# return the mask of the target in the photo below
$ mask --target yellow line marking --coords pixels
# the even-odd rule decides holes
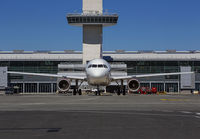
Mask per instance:
[[[190,101],[187,99],[159,99],[162,101]]]

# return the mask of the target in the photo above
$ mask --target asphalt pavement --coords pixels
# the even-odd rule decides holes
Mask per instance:
[[[55,139],[55,138],[60,139],[180,139],[200,139],[200,95],[137,95],[118,96],[114,95],[96,96],[90,95],[78,96],[56,95],[28,95],[6,96],[2,95],[0,98],[0,139]]]

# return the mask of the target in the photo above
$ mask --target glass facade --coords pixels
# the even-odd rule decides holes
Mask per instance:
[[[159,73],[180,72],[180,66],[191,66],[193,71],[200,73],[200,61],[110,61],[111,65],[113,63],[123,63],[127,64],[127,71],[128,75],[142,74]],[[44,73],[57,74],[58,70],[58,64],[62,63],[66,63],[66,61],[0,61],[0,66],[7,66],[9,71],[29,72],[38,73]],[[19,75],[10,75],[8,76],[9,86],[13,87],[16,86],[20,87],[19,88],[19,92],[25,92],[29,93],[38,92],[45,92],[47,93],[56,92],[57,89],[56,80],[49,82],[48,83],[49,79],[46,78],[43,82],[38,81],[34,81],[35,78],[32,79],[32,82],[26,80],[25,76]],[[162,81],[160,80],[154,80],[154,78],[149,78],[144,82],[146,83],[141,82],[141,86],[148,87],[157,87],[158,91],[177,92],[179,91],[179,83],[180,81],[179,76],[165,76]],[[200,91],[200,79],[196,77],[196,87],[195,89]],[[67,61],[68,64],[79,64],[82,62],[80,61]],[[76,70],[74,71],[78,71],[80,70]],[[172,81],[174,82],[169,82]]]
[[[160,92],[164,92],[165,91],[164,87],[164,83],[153,83],[152,82],[151,87],[153,87],[157,88],[157,91]]]
[[[126,61],[123,63],[126,63],[128,67],[127,66],[128,70],[128,74],[133,74],[150,73],[162,73],[175,72],[179,72],[180,70],[180,66],[182,66],[181,62],[177,61],[170,61],[172,62],[166,61]],[[193,64],[192,66],[194,67]]]
[[[196,83],[195,86],[195,90],[196,90],[200,91],[200,83]]]
[[[25,88],[24,92],[29,93],[33,93],[38,92],[37,87],[37,83],[25,83]]]
[[[58,69],[58,64],[62,62],[60,61],[9,61],[7,62],[0,62],[0,66],[7,66],[9,71],[28,72],[41,73],[57,73]]]
[[[42,93],[51,93],[52,92],[51,88],[52,90],[51,83],[40,83],[39,86],[39,92]]]
[[[140,83],[140,87],[150,87],[150,83]]]
[[[168,92],[178,92],[178,83],[166,83],[165,86],[165,91]]]

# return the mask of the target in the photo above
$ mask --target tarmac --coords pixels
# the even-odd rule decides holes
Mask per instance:
[[[108,95],[101,96],[87,95],[79,96],[57,95],[16,95],[12,96],[0,95],[0,139],[60,139],[138,139],[200,139],[200,95],[128,95],[124,96]]]

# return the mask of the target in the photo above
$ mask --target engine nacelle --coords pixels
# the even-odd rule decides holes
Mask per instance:
[[[67,92],[70,88],[71,84],[70,80],[66,79],[61,79],[59,80],[58,81],[57,86],[59,90],[59,91],[63,92]]]
[[[128,86],[127,84],[129,91],[134,92],[138,91],[139,87],[140,89],[140,84],[138,80],[134,79],[130,79],[128,82]]]

